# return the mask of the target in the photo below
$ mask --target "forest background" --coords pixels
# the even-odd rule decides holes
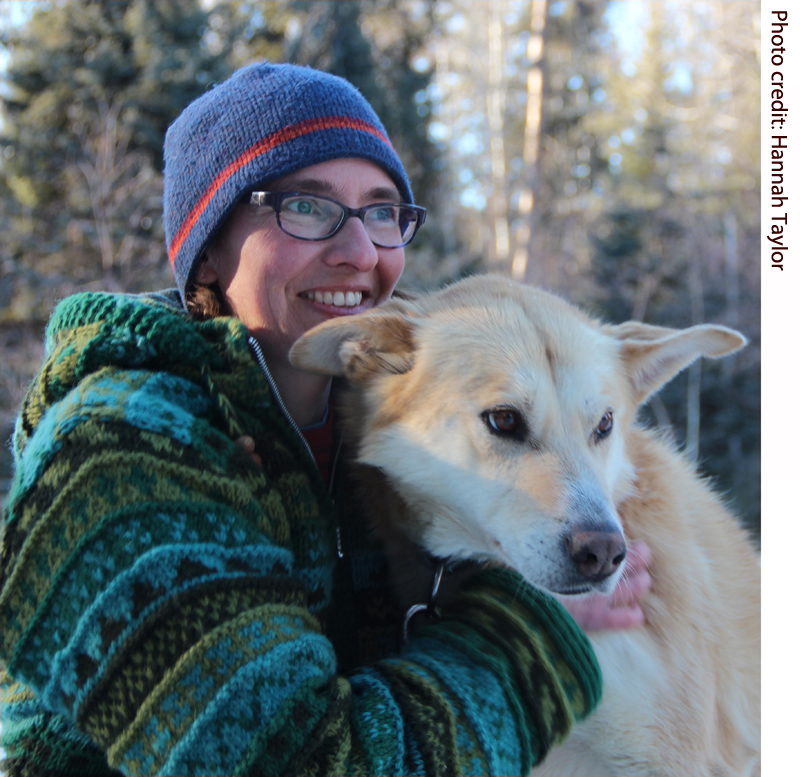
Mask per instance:
[[[328,2],[216,0],[0,0],[3,111],[0,148],[0,354],[0,408],[3,494],[11,476],[10,436],[15,412],[43,356],[43,327],[56,301],[73,292],[94,289],[136,292],[172,286],[161,221],[162,141],[168,125],[191,100],[244,64],[261,59],[308,64],[350,79],[376,108],[410,174],[417,201],[429,209],[428,223],[407,251],[406,287],[433,288],[471,273],[493,271],[547,287],[609,321],[636,319],[679,328],[709,321],[739,328],[751,341],[746,349],[722,362],[698,362],[655,397],[644,411],[645,422],[662,427],[725,494],[754,536],[760,535],[760,174],[759,137],[760,9],[759,2],[598,0],[385,0]]]

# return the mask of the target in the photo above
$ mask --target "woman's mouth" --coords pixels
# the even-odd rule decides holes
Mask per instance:
[[[363,295],[361,291],[345,291],[314,291],[302,292],[298,295],[302,298],[316,302],[320,304],[331,305],[338,307],[350,308],[359,306],[361,304]]]

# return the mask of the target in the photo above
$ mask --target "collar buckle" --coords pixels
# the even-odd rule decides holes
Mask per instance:
[[[402,632],[403,644],[407,644],[409,640],[409,628],[412,618],[420,612],[425,612],[429,620],[440,621],[442,616],[440,608],[436,604],[442,578],[445,570],[446,564],[445,560],[439,559],[434,572],[431,591],[427,604],[418,603],[411,606],[407,611],[404,619]]]

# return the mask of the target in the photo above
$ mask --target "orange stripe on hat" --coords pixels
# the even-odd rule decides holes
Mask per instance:
[[[169,251],[170,262],[174,266],[175,259],[187,237],[216,193],[234,173],[259,156],[272,150],[281,144],[313,132],[328,129],[352,129],[369,132],[387,144],[391,150],[391,144],[386,136],[370,123],[362,120],[341,116],[332,116],[305,120],[280,130],[254,144],[236,159],[224,168],[214,180],[186,218],[170,244]]]

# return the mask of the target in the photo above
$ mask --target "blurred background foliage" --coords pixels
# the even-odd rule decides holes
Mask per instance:
[[[244,64],[263,58],[311,65],[349,78],[375,106],[409,171],[418,201],[430,209],[429,221],[407,253],[406,286],[429,289],[472,272],[493,271],[545,286],[612,322],[631,318],[677,327],[712,321],[739,328],[751,341],[746,350],[721,362],[699,362],[657,396],[645,410],[646,421],[660,426],[712,477],[756,536],[760,530],[759,83],[759,3],[750,0],[657,2],[607,0],[386,0],[330,2],[215,0],[0,0],[3,111],[0,161],[2,436],[7,441],[18,404],[41,359],[43,326],[56,300],[77,290],[100,289],[135,292],[172,285],[161,222],[162,144],[167,126],[191,100]],[[11,473],[7,446],[3,450],[3,486]]]

